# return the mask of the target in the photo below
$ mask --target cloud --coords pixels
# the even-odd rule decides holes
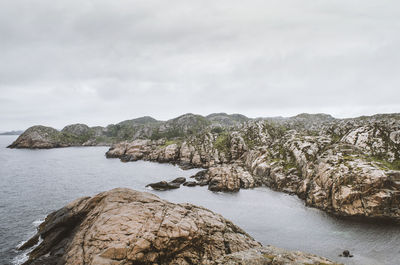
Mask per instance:
[[[294,115],[300,112],[328,112],[340,118],[380,112],[400,112],[399,97],[400,38],[399,31],[400,3],[394,0],[379,2],[368,0],[313,1],[309,0],[254,0],[245,2],[236,0],[174,1],[149,0],[145,1],[96,1],[4,0],[0,5],[0,53],[0,94],[1,130],[25,128],[31,125],[41,123],[61,128],[67,123],[83,122],[93,125],[104,125],[143,115],[152,115],[160,119],[167,119],[186,112],[205,114],[222,111],[240,113],[252,116]]]

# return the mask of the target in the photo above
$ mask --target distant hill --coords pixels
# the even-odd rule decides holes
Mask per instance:
[[[0,133],[0,135],[20,135],[25,131],[19,130],[15,130],[17,131],[12,131],[4,132]]]

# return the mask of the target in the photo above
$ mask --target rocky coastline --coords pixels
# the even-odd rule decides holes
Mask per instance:
[[[177,164],[184,168],[204,168],[205,171],[186,184],[187,186],[206,185],[213,191],[236,192],[243,189],[265,186],[275,190],[297,195],[309,206],[318,208],[338,216],[368,219],[383,219],[398,222],[400,217],[400,114],[380,114],[372,116],[347,119],[337,119],[325,114],[302,114],[289,118],[268,118],[250,119],[242,115],[231,115],[221,113],[205,116],[186,114],[166,122],[158,121],[150,117],[144,117],[105,127],[91,127],[81,124],[67,126],[61,131],[42,126],[35,126],[27,129],[9,148],[49,148],[71,146],[112,145],[106,154],[107,158],[118,158],[124,162],[140,160]]]
[[[356,120],[323,121],[282,123],[267,121],[253,121],[247,123],[239,129],[214,133],[208,132],[184,139],[168,140],[136,140],[114,144],[106,154],[107,158],[120,158],[123,162],[141,160],[178,164],[184,168],[198,167],[206,169],[194,185],[208,185],[209,190],[235,192],[239,190],[261,186],[269,187],[275,190],[294,194],[303,199],[308,206],[315,207],[338,216],[368,219],[383,219],[398,222],[400,218],[400,163],[400,124],[399,119],[389,118],[380,119],[375,117]]]
[[[293,252],[270,246],[263,246],[237,226],[220,215],[204,208],[189,204],[175,204],[161,199],[153,194],[120,188],[100,193],[92,197],[83,197],[48,215],[43,223],[39,226],[37,234],[20,249],[30,248],[39,242],[29,254],[29,258],[23,265],[78,264],[189,264],[300,264],[336,264],[325,258],[297,251]]]

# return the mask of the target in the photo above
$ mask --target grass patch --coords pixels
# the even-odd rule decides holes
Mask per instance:
[[[177,140],[166,140],[165,143],[160,147],[166,147],[173,144],[178,144],[181,142]]]
[[[230,147],[230,135],[227,133],[221,133],[216,139],[214,143],[214,146],[217,150],[226,154],[229,153]]]
[[[270,259],[271,261],[275,259],[276,257],[276,255],[267,254],[263,254],[264,257]]]
[[[381,157],[372,156],[367,158],[367,160],[370,162],[374,162],[380,165],[381,165],[381,169],[386,170],[384,169],[395,170],[400,170],[400,159],[397,159],[392,162],[390,162],[381,158]]]

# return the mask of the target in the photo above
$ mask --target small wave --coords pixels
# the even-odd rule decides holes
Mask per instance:
[[[15,265],[20,265],[27,261],[28,259],[28,253],[24,253],[22,254],[17,256],[12,260],[12,264]]]
[[[30,248],[28,249],[23,251],[23,252],[16,250],[16,253],[20,253],[12,260],[12,264],[15,265],[20,265],[27,261],[29,257],[29,253],[35,248],[42,242],[42,238],[40,236],[38,242],[38,243]],[[40,219],[33,222],[31,223],[34,225],[35,229],[42,223],[44,222],[44,219]],[[25,240],[21,242],[16,246],[16,249],[18,249],[25,244],[28,240]],[[28,238],[29,238],[33,237],[36,233],[36,230],[35,232],[31,234]]]
[[[42,241],[43,241],[41,237],[39,237],[38,243],[30,248],[26,250],[25,250],[14,258],[12,261],[12,264],[15,265],[20,265],[27,261],[29,257],[29,253],[35,248],[40,245]],[[19,244],[18,244],[17,248],[18,248],[28,241],[24,241]]]
[[[38,220],[37,220],[31,223],[35,226],[36,229],[42,222],[43,224],[44,220],[45,219],[40,219]]]

